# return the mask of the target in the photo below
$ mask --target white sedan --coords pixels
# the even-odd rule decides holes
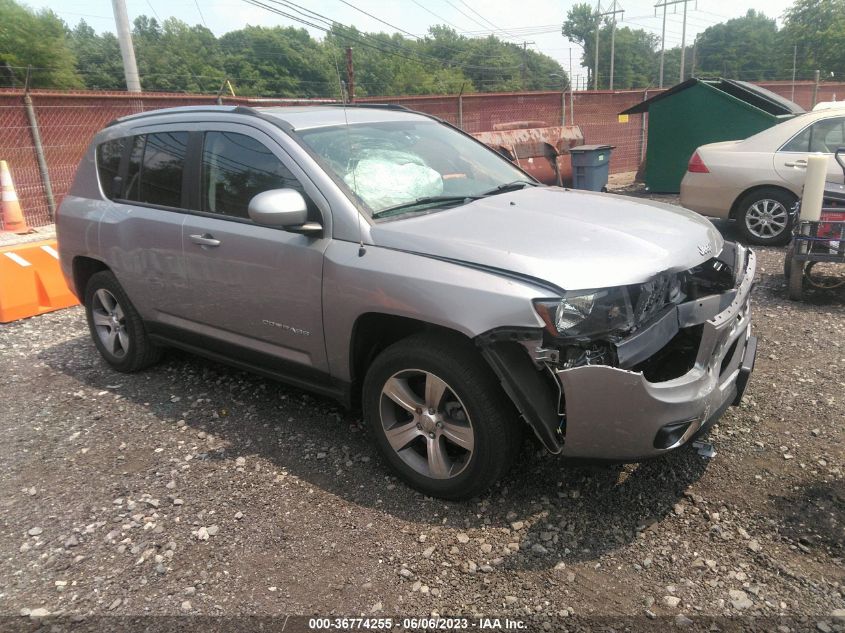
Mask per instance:
[[[845,147],[845,113],[841,110],[830,109],[801,115],[740,141],[729,141],[703,145],[693,153],[681,184],[680,201],[683,206],[707,216],[737,220],[740,230],[748,242],[763,245],[784,244],[791,238],[791,219],[789,211],[801,194],[805,176],[808,154],[819,153],[827,155],[829,160],[827,181],[843,183],[843,172],[832,156],[839,147]]]

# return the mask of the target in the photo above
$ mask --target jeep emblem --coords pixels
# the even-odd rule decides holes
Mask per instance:
[[[699,253],[703,256],[709,254],[712,252],[712,245],[709,243],[704,243],[706,244],[701,244],[697,246]]]

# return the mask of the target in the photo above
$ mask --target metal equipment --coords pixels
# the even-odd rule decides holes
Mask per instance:
[[[789,285],[789,299],[801,300],[805,282],[817,289],[831,289],[845,286],[845,185],[829,181],[825,183],[822,212],[818,221],[800,220],[800,200],[792,209],[794,221],[794,238],[785,256],[784,273]],[[839,147],[835,153],[835,159],[842,169],[845,177],[845,147]]]
[[[571,186],[572,180],[571,148],[582,145],[584,141],[583,134],[579,126],[547,126],[541,121],[517,121],[508,123],[494,125],[494,130],[490,131],[474,133],[473,136],[509,159],[541,182],[551,185]]]

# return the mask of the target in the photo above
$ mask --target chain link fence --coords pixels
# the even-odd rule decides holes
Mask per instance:
[[[30,91],[35,123],[39,128],[47,168],[45,174],[39,169],[32,125],[27,115],[23,90],[0,90],[0,158],[8,161],[26,219],[31,226],[41,226],[53,222],[53,212],[44,186],[49,178],[56,206],[70,188],[77,167],[94,134],[112,120],[129,114],[161,108],[185,105],[209,105],[217,102],[214,95],[108,92],[74,92]],[[611,173],[633,172],[638,169],[645,154],[647,134],[647,116],[634,114],[625,121],[619,120],[618,113],[657,94],[657,90],[633,91],[577,91],[572,95],[558,91],[522,93],[477,93],[461,95],[378,97],[361,98],[358,102],[393,103],[437,116],[471,133],[493,130],[497,125],[519,121],[530,122],[530,126],[559,126],[564,122],[580,126],[586,144],[609,144],[615,147],[610,166]],[[845,83],[814,85],[810,83],[773,82],[760,85],[787,98],[793,97],[796,102],[809,110],[815,90],[817,102],[845,98]],[[269,105],[292,105],[332,102],[327,99],[308,100],[235,98],[227,97],[223,103],[258,106]]]

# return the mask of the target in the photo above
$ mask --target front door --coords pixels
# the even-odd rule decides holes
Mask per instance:
[[[803,130],[789,141],[781,150],[775,153],[774,164],[778,175],[789,183],[794,191],[800,191],[803,186],[806,175],[807,157],[813,153],[820,153],[826,155],[828,161],[826,181],[840,183],[845,182],[842,169],[835,160],[834,155],[837,148],[845,146],[845,116],[820,119]]]
[[[314,220],[319,221],[329,212],[326,203],[306,177],[272,138],[253,128],[220,123],[202,133],[198,178],[197,213],[186,216],[182,229],[182,241],[188,289],[184,313],[189,315],[191,331],[210,338],[225,353],[231,353],[259,365],[273,364],[273,369],[287,374],[287,369],[326,372],[327,366],[323,333],[321,293],[323,254],[328,244],[328,238],[305,236],[257,225],[249,219],[247,211],[250,198],[263,191],[281,188],[295,188],[305,196]],[[316,197],[320,202],[322,209],[313,201]]]

